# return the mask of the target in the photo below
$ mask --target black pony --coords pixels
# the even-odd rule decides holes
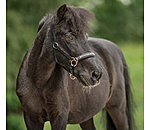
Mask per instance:
[[[48,14],[40,21],[37,36],[32,45],[27,52],[21,65],[17,80],[16,92],[19,98],[24,111],[24,117],[27,129],[30,130],[42,130],[45,122],[50,120],[52,130],[65,130],[67,124],[79,124],[83,130],[95,130],[95,128],[92,117],[104,108],[107,112],[107,130],[134,130],[134,122],[132,112],[132,94],[130,88],[130,81],[126,62],[122,52],[117,45],[107,40],[87,37],[88,27],[88,20],[94,18],[93,13],[85,9],[71,6],[62,5],[59,9],[52,14]]]

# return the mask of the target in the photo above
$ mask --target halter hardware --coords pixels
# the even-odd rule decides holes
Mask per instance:
[[[70,79],[72,79],[72,80],[76,79],[75,75],[74,77],[71,73],[69,73],[70,75]]]
[[[71,66],[76,67],[78,62],[78,59],[77,61],[75,57],[72,57],[72,60],[70,60],[71,64]]]
[[[54,45],[53,43],[53,48],[56,49],[57,49],[58,45],[59,46],[57,42],[56,41]]]
[[[77,57],[72,57],[60,49],[59,45],[56,41],[56,38],[53,31],[53,26],[52,22],[53,20],[53,16],[52,16],[50,24],[50,30],[53,42],[53,48],[54,56],[56,63],[63,67],[64,69],[68,71],[64,66],[60,65],[57,59],[56,53],[56,49],[57,50],[67,58],[70,60],[70,73],[69,71],[70,75],[70,79],[74,80],[76,77],[74,75],[74,69],[77,65],[79,60],[81,60],[91,57],[95,57],[95,54],[92,52],[85,53]]]

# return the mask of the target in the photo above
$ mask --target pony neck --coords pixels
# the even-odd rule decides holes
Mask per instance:
[[[27,75],[38,88],[40,87],[40,88],[42,87],[49,82],[54,82],[51,80],[55,80],[59,78],[59,81],[63,81],[65,76],[64,77],[65,71],[60,65],[56,64],[56,62],[54,58],[52,43],[52,38],[50,33],[49,28],[47,30],[47,26],[44,26],[42,30],[39,31],[31,49],[31,51],[29,56],[28,63]],[[48,23],[45,24],[49,24],[50,20]],[[63,86],[62,84],[61,86]]]
[[[54,49],[46,46],[50,44],[49,42],[49,44],[45,42],[45,40],[46,36],[41,34],[40,32],[39,32],[31,48],[31,49],[28,60],[27,75],[31,80],[32,82],[38,86],[41,86],[46,83],[48,79],[52,76],[52,72],[53,73],[56,66],[56,63],[53,57],[53,55],[52,50]],[[50,39],[49,41],[51,41]]]
[[[67,79],[68,74],[60,65],[56,63],[54,59],[49,56],[50,57],[47,57],[47,53],[40,52],[43,54],[41,55],[40,55],[37,66],[37,71],[36,86],[39,88],[43,89],[48,87],[48,88],[50,87],[56,89],[62,87],[60,88],[64,88],[67,84],[67,82],[66,82],[68,78]]]

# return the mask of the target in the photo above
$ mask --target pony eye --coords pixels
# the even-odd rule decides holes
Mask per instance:
[[[73,37],[72,36],[68,36],[67,39],[67,40],[72,41],[73,39]]]
[[[72,38],[70,35],[69,40],[73,40],[73,36]]]
[[[86,33],[85,38],[88,39],[88,33]]]

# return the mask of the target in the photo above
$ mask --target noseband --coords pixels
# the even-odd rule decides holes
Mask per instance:
[[[95,57],[95,54],[93,52],[85,53],[77,57],[72,57],[64,52],[64,51],[61,50],[58,43],[56,42],[56,38],[54,34],[52,20],[53,22],[53,16],[52,16],[50,24],[50,30],[53,42],[53,48],[54,56],[56,63],[63,67],[64,69],[68,71],[64,66],[60,65],[57,59],[56,53],[56,49],[57,50],[67,58],[70,60],[70,77],[73,81],[76,77],[74,75],[74,71],[73,71],[76,66],[77,66],[78,62],[78,61],[91,57]]]

